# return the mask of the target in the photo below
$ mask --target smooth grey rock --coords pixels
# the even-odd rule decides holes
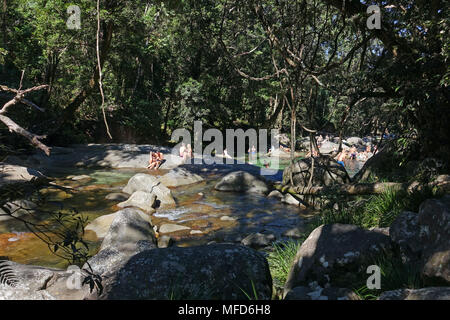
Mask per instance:
[[[187,170],[183,168],[176,168],[171,170],[167,173],[157,179],[161,182],[161,183],[167,187],[176,187],[195,183],[203,181],[203,178],[198,175]]]
[[[158,207],[166,207],[175,206],[175,201],[172,196],[170,189],[165,186],[154,176],[146,174],[140,173],[133,176],[128,182],[127,186],[123,190],[124,193],[132,194],[137,191],[143,191],[152,194],[156,195],[157,199],[156,199]]]
[[[50,293],[45,290],[31,291],[27,289],[19,288],[13,288],[1,285],[0,286],[0,300],[57,300]]]
[[[266,194],[269,190],[267,183],[264,181],[262,177],[258,177],[244,171],[237,171],[228,174],[224,177],[215,185],[215,189],[221,191],[241,192],[252,193]]]
[[[281,201],[283,203],[296,206],[300,206],[301,204],[301,202],[293,196],[291,194],[287,193],[283,196],[283,197]]]
[[[126,208],[115,213],[115,217],[102,243],[100,250],[102,250],[108,247],[119,248],[124,244],[130,243],[134,244],[138,242],[144,240],[150,241],[156,244],[156,240],[154,232],[150,224],[147,219],[143,218],[144,214],[137,209],[131,208]]]
[[[164,224],[160,226],[159,231],[161,233],[169,233],[186,230],[190,230],[191,228],[185,226],[174,224]]]
[[[300,225],[293,228],[287,230],[281,234],[285,237],[288,237],[297,239],[301,238],[305,235],[306,229],[307,228],[303,225]]]
[[[70,179],[74,181],[87,180],[91,180],[92,178],[90,176],[86,175],[77,175],[73,176],[69,176],[66,178]]]
[[[253,285],[258,299],[270,299],[272,294],[272,282],[267,261],[261,254],[247,247],[224,244],[213,244],[204,246],[182,248],[174,247],[159,249],[147,250],[130,257],[125,263],[104,275],[104,293],[100,296],[94,292],[89,299],[135,299],[140,300],[149,299],[248,299],[245,293],[253,297]]]
[[[22,166],[0,162],[0,187],[8,184],[15,183],[28,182],[33,179],[40,178],[45,178],[45,176],[40,172],[34,169]]]
[[[418,222],[418,214],[413,212],[406,211],[399,214],[391,225],[390,228],[390,236],[393,242],[399,246],[402,259],[404,263],[417,262],[420,258],[423,246],[423,244],[420,238],[420,228]]]
[[[335,224],[323,225],[315,229],[303,243],[297,253],[288,276],[283,293],[286,294],[296,286],[304,286],[315,280],[321,286],[344,287],[353,281],[357,281],[357,275],[365,272],[368,266],[373,264],[373,259],[379,256],[382,252],[391,250],[391,243],[390,238],[378,230],[365,230],[353,225]]]
[[[220,220],[223,221],[236,221],[237,219],[233,217],[227,216],[224,216],[220,217]]]
[[[34,203],[28,200],[16,200],[14,201],[5,203],[5,207],[9,209],[9,213],[4,210],[0,207],[0,222],[9,220],[14,218],[15,217],[19,217],[27,214],[28,213],[33,213],[35,208],[38,206]]]
[[[242,239],[241,243],[246,246],[248,246],[256,249],[268,246],[273,242],[277,239],[276,238],[274,234],[269,234],[255,233],[249,235],[243,239]]]
[[[163,235],[158,238],[158,248],[167,248],[173,245],[173,240],[170,236],[164,235]]]
[[[88,261],[83,267],[89,269],[91,266],[93,272],[100,275],[117,266],[126,262],[127,258],[135,254],[144,250],[157,248],[157,243],[156,238],[153,230],[149,222],[141,216],[140,210],[133,208],[126,208],[115,213],[116,215],[103,241],[99,252]]]
[[[275,198],[280,200],[283,199],[283,195],[280,191],[276,190],[274,190],[270,192],[267,197],[270,198]]]
[[[362,139],[358,137],[351,137],[347,139],[346,140],[347,144],[352,145],[364,145],[364,143]]]
[[[151,192],[154,185],[158,183],[158,179],[156,176],[142,173],[138,173],[129,179],[127,186],[122,191],[130,195],[136,191],[142,191]]]
[[[11,261],[2,260],[0,263],[0,268],[3,272],[7,272],[11,277],[7,277],[14,282],[15,288],[20,288],[25,290],[34,291],[42,290],[46,288],[46,283],[60,270],[28,265],[19,264]]]
[[[432,282],[437,281],[443,283],[450,284],[450,195],[446,195],[440,199],[429,199],[423,202],[419,207],[418,222],[420,229],[420,236],[423,246],[422,260],[423,266],[423,275]]]
[[[379,296],[378,300],[450,300],[450,287],[426,287],[428,288],[416,289],[402,289],[384,292]]]
[[[105,237],[109,230],[112,223],[117,216],[117,212],[110,214],[101,216],[95,219],[88,224],[85,228],[85,230],[89,230],[95,232],[97,237],[97,238],[102,239]],[[151,216],[145,213],[140,210],[136,210],[136,211],[141,217],[143,219],[152,225]]]
[[[360,300],[357,294],[351,290],[346,288],[337,288],[333,287],[327,288],[323,288],[319,287],[313,288],[303,286],[299,287],[296,287],[289,291],[284,300]]]
[[[120,201],[125,201],[129,198],[128,197],[126,194],[122,193],[111,193],[106,196],[105,195],[105,199],[109,200]]]
[[[131,195],[129,199],[123,202],[117,204],[117,206],[121,208],[130,207],[137,207],[147,212],[151,213],[156,211],[154,208],[156,204],[156,200],[157,196],[153,193],[149,193],[144,191],[136,191]]]

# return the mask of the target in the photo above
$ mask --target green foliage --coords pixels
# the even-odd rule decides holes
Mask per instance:
[[[354,284],[354,291],[362,300],[376,300],[382,292],[400,289],[417,289],[425,287],[424,281],[421,275],[420,269],[417,264],[404,264],[399,257],[394,257],[383,254],[374,260],[373,264],[380,267],[381,275],[381,286],[380,290],[374,289],[368,289],[366,283],[366,279],[361,279],[360,284]]]
[[[388,190],[380,194],[371,196],[353,201],[341,203],[341,208],[337,210],[333,209],[325,209],[319,214],[311,225],[311,228],[315,228],[323,224],[330,224],[334,223],[351,224],[359,226],[367,229],[375,227],[389,227],[398,215],[404,211],[410,211],[417,212],[421,203],[427,199],[434,198],[439,196],[436,191],[430,188],[423,188],[422,190],[409,193],[405,191],[400,191]]]
[[[269,263],[270,270],[275,287],[276,286],[283,287],[286,281],[293,262],[296,254],[300,246],[302,241],[289,240],[285,242],[277,242],[273,244],[272,250],[267,258]]]

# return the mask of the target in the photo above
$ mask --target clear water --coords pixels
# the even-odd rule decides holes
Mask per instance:
[[[241,238],[253,232],[270,232],[281,238],[283,232],[301,223],[310,214],[295,207],[282,204],[277,200],[258,195],[215,191],[214,186],[221,176],[209,175],[204,182],[172,189],[172,193],[177,204],[176,208],[165,210],[157,210],[152,217],[152,224],[159,226],[165,223],[173,223],[186,226],[203,233],[191,234],[189,230],[169,234],[179,246],[186,246],[202,244],[212,241],[237,241]],[[48,191],[48,201],[42,209],[54,212],[60,211],[68,215],[73,208],[91,221],[100,216],[118,211],[117,201],[104,199],[107,194],[120,191],[126,184],[130,177],[139,172],[150,172],[140,169],[72,169],[65,172],[58,169],[53,175],[57,178],[57,184],[74,188],[74,193],[59,191]],[[13,261],[21,263],[63,268],[67,266],[67,262],[51,253],[47,245],[40,240],[28,230],[22,222],[13,219],[5,222],[0,223],[0,256],[6,256]],[[86,232],[86,240],[90,247],[92,255],[96,253],[101,243],[92,233]],[[75,181],[65,178],[71,175],[88,175],[91,179]],[[50,218],[47,214],[36,217],[36,221],[48,224],[52,227]],[[162,170],[159,174],[165,174]]]

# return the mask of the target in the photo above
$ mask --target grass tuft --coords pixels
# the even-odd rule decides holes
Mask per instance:
[[[286,281],[293,262],[297,252],[299,249],[302,241],[288,240],[289,241],[274,243],[273,246],[273,250],[269,253],[268,260],[271,274],[275,286],[283,287]]]

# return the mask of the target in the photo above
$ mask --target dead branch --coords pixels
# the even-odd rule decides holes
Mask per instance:
[[[47,138],[45,135],[37,135],[30,132],[26,130],[19,125],[7,116],[5,115],[9,108],[16,104],[21,103],[34,108],[42,112],[46,110],[41,108],[32,102],[24,98],[25,95],[31,92],[37,91],[42,89],[46,89],[49,85],[41,85],[26,89],[22,91],[23,71],[22,73],[19,89],[13,89],[3,85],[0,85],[0,91],[2,91],[15,94],[15,96],[3,106],[0,110],[0,121],[4,123],[8,128],[10,132],[14,132],[28,139],[32,145],[44,151],[48,157],[51,149],[39,140]]]

